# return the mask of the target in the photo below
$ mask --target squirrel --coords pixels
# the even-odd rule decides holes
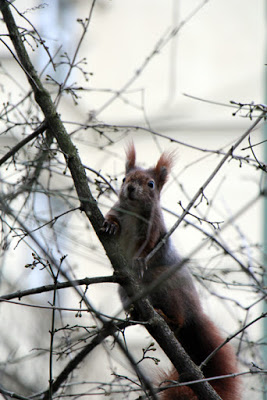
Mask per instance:
[[[129,265],[136,267],[136,259],[144,259],[162,239],[167,232],[160,204],[160,194],[174,163],[174,154],[165,152],[160,157],[155,167],[144,169],[136,164],[136,154],[134,144],[130,143],[126,151],[126,174],[121,187],[118,200],[106,215],[102,228],[107,234],[116,236]],[[200,365],[212,351],[222,343],[223,339],[217,328],[209,318],[204,313],[192,278],[187,266],[184,265],[148,296],[153,306],[167,322],[177,339],[197,366]],[[169,237],[148,262],[139,275],[144,285],[148,284],[173,265],[180,263],[181,258],[174,247]],[[229,343],[221,348],[208,362],[203,369],[204,376],[208,378],[237,373],[236,359],[232,348]],[[240,383],[238,378],[230,377],[221,379],[211,380],[210,383],[223,400],[240,400]],[[160,399],[169,400],[197,400],[198,398],[189,386],[182,386],[166,389],[160,395]],[[165,380],[179,381],[179,374],[175,369],[169,374],[165,374]]]

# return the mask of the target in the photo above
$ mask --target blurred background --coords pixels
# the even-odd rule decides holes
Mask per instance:
[[[102,176],[118,191],[124,173],[124,149],[130,139],[134,141],[141,166],[153,166],[163,150],[177,150],[177,160],[170,179],[163,192],[162,199],[167,225],[171,227],[193,196],[215,169],[224,155],[244,132],[251,126],[257,115],[257,109],[249,119],[249,105],[239,110],[235,104],[265,103],[266,45],[266,8],[264,0],[201,1],[193,0],[123,0],[72,1],[68,0],[15,0],[11,8],[34,66],[51,94],[67,130],[78,150],[88,175],[88,181],[103,213],[107,212],[116,200],[116,196],[105,183]],[[263,125],[262,121],[216,175],[187,220],[173,235],[173,241],[183,256],[192,255],[192,268],[205,309],[227,337],[262,314],[264,295],[236,261],[210,239],[215,237],[262,282],[264,274],[263,249],[264,215],[262,193],[264,186],[264,173],[260,167],[264,163]],[[63,158],[55,143],[48,144],[41,138],[26,146],[0,167],[1,198],[11,208],[1,216],[2,231],[1,266],[1,295],[53,283],[53,275],[38,247],[37,242],[57,260],[63,259],[62,266],[72,278],[112,275],[112,269],[91,227],[78,209],[58,218],[63,213],[79,206],[70,175]],[[28,396],[47,390],[51,366],[51,310],[39,308],[53,303],[53,292],[23,298],[22,303],[38,306],[34,308],[19,304],[0,303],[1,332],[0,387]],[[10,51],[14,52],[1,20],[0,66],[1,116],[0,157],[37,127],[44,118],[35,102],[24,72]],[[138,398],[131,381],[135,374],[111,340],[107,340],[90,355],[69,378],[64,388],[66,395],[76,397]],[[96,323],[95,317],[76,310],[84,304],[72,288],[58,292],[56,305],[74,310],[56,312],[56,329],[53,356],[53,377],[57,376],[64,367],[89,339]],[[260,372],[263,367],[264,326],[261,319],[233,340],[243,370],[244,399],[263,399],[266,389]],[[91,285],[85,294],[96,309],[106,315],[124,315],[115,284]],[[142,359],[142,349],[153,341],[141,326],[128,328],[125,333],[125,339],[136,360]],[[156,376],[158,367],[148,357],[140,363],[144,370]],[[152,356],[160,359],[159,368],[170,367],[158,349]],[[47,154],[39,170],[41,154]],[[28,230],[33,233],[35,240],[24,233]]]

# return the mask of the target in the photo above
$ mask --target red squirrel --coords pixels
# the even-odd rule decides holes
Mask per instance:
[[[163,153],[154,168],[144,169],[136,165],[136,154],[134,145],[130,144],[126,152],[126,174],[119,193],[119,199],[107,214],[102,229],[108,234],[117,236],[121,248],[129,264],[136,267],[135,259],[144,259],[159,242],[167,232],[160,204],[160,193],[167,180],[174,161],[173,153]],[[204,313],[190,273],[186,265],[180,268],[166,281],[149,295],[150,300],[153,306],[166,321],[179,341],[196,365],[200,365],[212,351],[218,347],[223,341],[218,329]],[[142,271],[141,278],[145,286],[167,269],[176,264],[180,263],[181,259],[172,244],[170,237],[167,240],[150,260]],[[226,344],[211,359],[202,370],[206,378],[232,374],[237,372],[235,356],[230,345]],[[231,378],[212,380],[210,383],[223,400],[241,400],[238,378]],[[161,400],[197,400],[198,398],[188,385],[164,390],[160,395]],[[178,373],[174,370],[169,374],[165,374],[164,381],[173,380],[179,381]]]

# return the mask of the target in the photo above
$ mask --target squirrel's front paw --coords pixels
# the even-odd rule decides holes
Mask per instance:
[[[119,229],[119,225],[116,221],[112,220],[113,221],[105,219],[103,224],[101,228],[101,231],[106,233],[110,235],[116,235],[118,233]]]

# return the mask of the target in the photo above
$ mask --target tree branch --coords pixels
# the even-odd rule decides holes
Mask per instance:
[[[112,276],[108,276],[88,278],[79,279],[65,282],[58,282],[56,286],[56,290],[62,289],[85,285],[88,286],[92,284],[101,283],[114,283],[119,280],[113,275]],[[55,284],[51,284],[49,285],[45,285],[38,287],[21,291],[20,289],[16,292],[0,296],[0,302],[6,300],[10,300],[16,298],[20,299],[23,297],[31,295],[43,293],[55,290]]]
[[[59,389],[61,385],[68,377],[73,370],[83,361],[85,357],[99,345],[105,339],[116,332],[118,328],[122,329],[126,326],[125,322],[119,325],[115,325],[112,321],[107,323],[99,332],[90,343],[85,346],[66,366],[59,375],[54,381],[52,385],[51,392],[54,393]],[[48,390],[42,394],[42,400],[49,400],[49,390]]]
[[[40,134],[44,132],[47,128],[47,126],[46,121],[43,121],[41,125],[33,132],[18,143],[9,151],[0,159],[0,166],[11,157],[24,146]]]
[[[163,245],[166,241],[168,237],[170,237],[184,219],[197,200],[203,193],[206,188],[217,174],[229,157],[231,157],[234,151],[240,144],[253,130],[266,115],[266,111],[263,111],[260,115],[248,129],[243,134],[226,153],[215,169],[212,172],[201,187],[199,188],[186,207],[178,219],[168,232],[158,244],[148,255],[146,258],[147,263],[154,255]]]

